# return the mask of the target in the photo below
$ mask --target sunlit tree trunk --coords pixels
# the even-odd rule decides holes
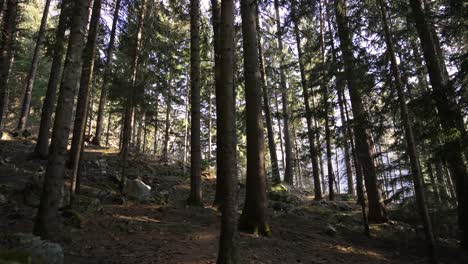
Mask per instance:
[[[247,145],[247,167],[246,194],[244,206],[240,220],[239,229],[251,233],[257,233],[261,235],[269,235],[270,231],[266,221],[267,196],[266,191],[266,182],[264,150],[264,130],[262,118],[261,90],[259,61],[257,44],[256,8],[256,4],[255,0],[241,0],[242,29],[245,85],[246,114],[247,118],[246,123]]]
[[[34,227],[34,234],[38,235],[45,239],[57,238],[59,234],[60,219],[58,209],[63,188],[67,150],[68,141],[73,111],[73,106],[75,94],[80,77],[80,73],[84,40],[84,36],[89,10],[89,1],[74,1],[72,22],[67,53],[55,116],[55,121],[52,136],[50,152],[50,156],[48,161],[40,204]]]
[[[112,68],[111,64],[113,52],[114,52],[115,40],[117,26],[121,4],[121,0],[117,0],[114,9],[113,19],[109,42],[106,52],[106,57],[104,73],[98,110],[98,114],[96,122],[96,131],[95,136],[93,140],[93,144],[97,145],[101,145],[101,139],[103,130],[104,110],[107,100],[107,87],[111,77]]]
[[[217,261],[217,264],[234,264],[239,263],[236,240],[237,226],[237,189],[236,156],[236,136],[235,117],[233,85],[234,79],[234,1],[230,0],[223,0],[221,4],[220,35],[220,85],[216,89],[217,111],[217,175],[221,177],[222,190],[221,197],[221,210],[222,214],[221,219],[221,228]]]

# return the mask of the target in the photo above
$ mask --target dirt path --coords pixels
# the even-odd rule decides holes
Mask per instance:
[[[219,213],[209,206],[214,195],[214,180],[204,179],[204,208],[193,208],[185,206],[185,200],[188,196],[189,186],[188,178],[184,175],[182,166],[175,164],[168,166],[160,163],[149,156],[134,157],[129,171],[130,177],[138,177],[153,187],[154,199],[150,202],[143,204],[121,199],[115,192],[117,186],[114,177],[119,170],[119,160],[115,152],[102,149],[88,149],[84,171],[83,188],[79,207],[75,209],[76,215],[66,219],[65,231],[61,243],[66,251],[66,263],[74,264],[99,263],[163,263],[183,263],[188,264],[215,263],[219,228]],[[273,236],[269,238],[240,234],[239,247],[242,263],[308,263],[312,264],[327,263],[424,263],[422,241],[416,236],[409,236],[403,232],[397,232],[399,225],[392,223],[373,227],[374,237],[368,238],[362,235],[358,208],[351,203],[341,203],[345,210],[332,208],[338,204],[316,203],[304,199],[301,203],[285,211],[269,209],[269,223],[273,231]],[[20,189],[25,187],[32,176],[43,173],[44,161],[28,160],[28,154],[32,149],[32,143],[27,141],[0,141],[0,193],[5,192],[10,202],[0,205],[0,233],[31,232],[33,218],[36,211],[33,207],[24,205]],[[456,250],[448,248],[443,250],[443,255],[449,255],[443,263],[461,263]],[[329,224],[336,228],[336,233],[329,231]],[[241,191],[239,201],[244,200]]]

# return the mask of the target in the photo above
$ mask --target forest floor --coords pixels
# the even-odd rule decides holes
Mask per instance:
[[[183,263],[188,264],[215,263],[219,235],[220,213],[210,206],[214,197],[215,180],[210,173],[204,173],[203,186],[204,208],[185,206],[189,191],[189,179],[181,164],[166,165],[149,155],[136,155],[131,157],[130,178],[139,178],[152,187],[152,199],[144,203],[123,199],[118,195],[115,177],[120,171],[120,160],[115,149],[87,148],[79,203],[74,210],[64,213],[64,233],[59,242],[65,249],[65,263],[75,264],[98,263]],[[353,202],[315,202],[307,191],[291,190],[286,201],[271,201],[268,211],[269,221],[273,234],[268,238],[240,233],[239,246],[241,263],[276,263],[280,264],[305,263],[315,264],[324,263],[425,263],[425,249],[421,234],[417,234],[410,225],[395,221],[371,226],[372,237],[368,238],[363,233],[359,207]],[[9,139],[0,142],[0,236],[16,232],[31,233],[39,199],[38,193],[32,186],[45,171],[46,162],[28,158],[34,147],[34,141]],[[468,263],[453,244],[446,243],[439,252],[442,263]],[[244,193],[240,187],[239,202],[241,207]]]

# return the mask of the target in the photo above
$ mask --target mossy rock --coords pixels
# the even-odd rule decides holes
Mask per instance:
[[[32,257],[30,253],[22,251],[8,250],[4,250],[0,251],[0,264],[32,264]]]

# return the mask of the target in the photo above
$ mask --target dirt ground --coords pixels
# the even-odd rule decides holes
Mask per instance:
[[[201,208],[186,207],[185,202],[189,192],[189,180],[182,165],[177,163],[166,165],[149,155],[132,156],[129,177],[141,179],[152,187],[153,197],[149,202],[142,203],[122,198],[118,195],[115,177],[120,170],[120,161],[115,150],[110,149],[88,148],[85,157],[86,161],[83,170],[83,187],[79,196],[79,204],[64,219],[63,237],[59,242],[65,249],[65,263],[75,264],[100,263],[167,263],[194,264],[215,263],[219,233],[220,213],[210,206],[214,196],[215,182],[211,174],[204,174],[203,190],[205,207]],[[295,202],[286,206],[271,201],[268,221],[274,235],[268,238],[245,234],[239,234],[239,247],[241,263],[276,263],[280,264],[305,263],[313,264],[338,263],[426,263],[423,238],[403,223],[392,222],[371,226],[372,238],[363,235],[359,209],[353,202],[313,202],[306,191],[293,192]],[[8,199],[0,205],[0,235],[18,232],[31,233],[38,200],[38,196],[29,197],[30,179],[45,172],[46,162],[28,158],[34,147],[34,142],[26,140],[0,140],[0,193]],[[462,254],[451,243],[441,243],[439,255],[442,263],[468,263]],[[243,199],[243,189],[239,193],[240,206]],[[336,231],[330,230],[330,224]]]

